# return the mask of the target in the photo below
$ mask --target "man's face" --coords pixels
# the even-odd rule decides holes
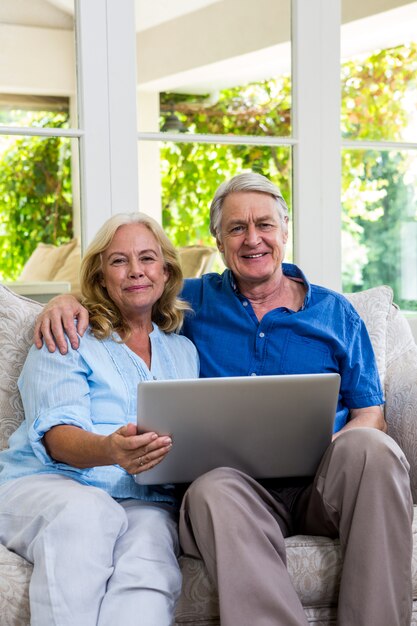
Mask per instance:
[[[280,218],[276,200],[268,194],[257,192],[236,192],[228,195],[223,202],[221,229],[221,237],[217,242],[219,250],[224,255],[225,263],[232,271],[241,289],[246,285],[251,286],[271,280],[281,273],[281,266],[285,252],[285,246],[288,236],[287,217],[283,225]]]

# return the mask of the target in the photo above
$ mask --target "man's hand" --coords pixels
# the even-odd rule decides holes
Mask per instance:
[[[67,335],[73,349],[77,349],[79,345],[78,335],[82,336],[88,326],[89,316],[87,311],[74,296],[68,295],[61,295],[53,298],[44,308],[42,312],[37,319],[34,330],[34,344],[39,350],[42,346],[44,341],[49,351],[54,352],[57,346],[62,355],[67,352],[67,344],[64,333]],[[75,325],[74,318],[78,319],[78,326]]]

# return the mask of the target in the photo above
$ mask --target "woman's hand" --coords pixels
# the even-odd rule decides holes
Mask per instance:
[[[160,436],[153,432],[139,434],[136,424],[128,423],[111,434],[106,436],[93,433],[71,425],[57,425],[45,433],[43,440],[47,451],[54,460],[79,468],[86,468],[118,464],[130,474],[136,474],[150,469],[163,460],[172,446],[172,439],[168,436]]]
[[[108,443],[111,457],[115,460],[113,462],[121,466],[130,474],[136,474],[150,469],[163,460],[173,445],[170,436],[160,436],[153,432],[138,434],[137,427],[134,423],[129,423],[108,436]]]
[[[77,349],[79,345],[77,333],[82,337],[88,325],[89,316],[87,311],[73,295],[61,295],[55,297],[46,305],[41,313],[37,318],[34,330],[34,341],[35,345],[39,350],[42,346],[44,341],[50,353],[54,352],[57,346],[62,355],[67,352],[67,344],[64,333],[67,335],[73,349]],[[78,321],[77,328],[74,322],[75,317]]]

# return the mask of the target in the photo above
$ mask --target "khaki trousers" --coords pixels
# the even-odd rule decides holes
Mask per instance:
[[[202,476],[191,485],[184,497],[180,520],[180,540],[185,554],[204,560],[210,577],[218,590],[221,626],[304,626],[308,623],[304,611],[287,572],[284,537],[290,534],[304,534],[340,537],[344,558],[338,605],[338,626],[410,626],[412,604],[411,573],[412,539],[412,505],[407,460],[393,439],[376,429],[358,428],[343,432],[330,446],[323,458],[313,483],[299,490],[297,499],[291,489],[289,499],[283,491],[282,497],[241,472],[228,468],[219,468]]]

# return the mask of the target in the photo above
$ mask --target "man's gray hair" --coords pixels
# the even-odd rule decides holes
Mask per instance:
[[[286,217],[288,217],[288,208],[277,186],[264,176],[254,172],[247,172],[235,176],[231,179],[223,183],[218,187],[210,207],[210,231],[213,236],[220,239],[220,234],[223,202],[228,195],[235,192],[259,192],[271,195],[277,202],[277,209],[281,222],[284,223]]]

